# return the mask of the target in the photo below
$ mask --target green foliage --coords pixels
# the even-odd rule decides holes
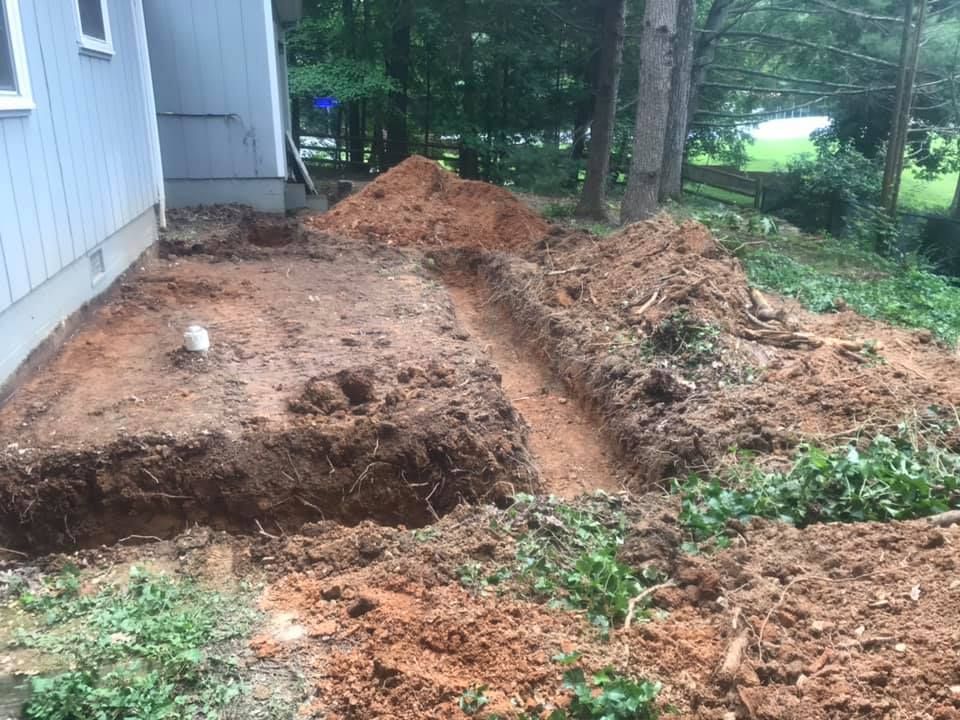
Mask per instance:
[[[383,97],[396,88],[394,82],[387,77],[380,66],[368,61],[359,61],[342,58],[334,61],[291,67],[289,73],[290,94],[297,97],[332,96],[343,102],[349,102],[361,99]]]
[[[476,714],[490,702],[486,695],[487,686],[483,685],[479,685],[464,691],[459,700],[459,707],[465,714],[471,716]]]
[[[879,160],[867,158],[849,144],[822,142],[817,145],[817,156],[802,155],[791,160],[787,167],[789,205],[781,211],[785,217],[806,230],[833,230],[842,226],[843,235],[863,241],[874,241],[878,235],[891,236],[897,233],[887,216],[877,204],[880,195],[883,166]]]
[[[555,147],[533,143],[526,143],[511,147],[500,168],[502,182],[518,189],[538,194],[552,196],[568,195],[577,189],[583,163],[572,158],[569,149],[559,149]]]
[[[862,271],[860,275],[831,273],[822,268],[800,262],[788,256],[789,247],[756,250],[746,255],[743,260],[750,280],[758,287],[794,297],[807,307],[817,312],[834,311],[837,298],[841,298],[852,308],[863,315],[908,327],[926,328],[948,343],[956,343],[960,334],[960,289],[954,281],[927,271],[913,264],[904,267],[882,262],[878,256],[868,256],[857,261]]]
[[[560,220],[572,218],[576,208],[573,203],[555,202],[549,204],[543,209],[542,213],[545,218],[552,220]]]
[[[542,706],[532,713],[525,712],[516,716],[516,720],[656,720],[661,717],[656,701],[662,689],[661,684],[645,680],[636,680],[620,674],[612,668],[606,668],[588,678],[581,668],[570,668],[563,674],[563,687],[570,695],[570,703],[564,708],[557,708],[548,712]],[[577,663],[581,657],[577,652],[552,658],[563,666]],[[494,714],[486,716],[486,720],[504,720],[503,715]],[[476,711],[471,712],[464,710],[468,715],[473,715]],[[461,710],[465,704],[461,698]]]
[[[518,580],[526,584],[527,591],[540,598],[546,599],[563,608],[585,610],[590,621],[605,631],[625,618],[630,600],[659,578],[654,570],[637,572],[617,560],[617,551],[624,539],[625,521],[621,513],[614,508],[613,501],[603,496],[597,496],[577,508],[552,499],[542,500],[522,497],[511,511],[513,515],[512,529],[518,536],[517,546]]]
[[[636,681],[619,675],[612,669],[608,668],[594,675],[589,685],[582,670],[573,668],[564,674],[564,685],[574,696],[566,711],[560,711],[559,715],[551,715],[550,720],[633,720],[655,720],[661,716],[655,702],[661,690],[660,684],[644,680]]]
[[[729,521],[734,520],[742,522],[755,517],[773,519],[802,527],[818,522],[855,522],[904,520],[932,515],[960,505],[960,456],[928,443],[920,447],[905,436],[893,439],[880,434],[862,451],[851,445],[829,451],[809,445],[801,447],[794,465],[787,472],[764,472],[751,463],[747,455],[741,464],[721,479],[706,481],[694,476],[674,488],[683,495],[680,519],[697,542],[712,541],[724,546]]]
[[[218,656],[215,646],[242,636],[253,618],[223,597],[188,583],[146,574],[134,567],[127,587],[121,590],[109,586],[95,595],[81,597],[76,572],[65,572],[42,596],[22,595],[21,606],[42,618],[41,629],[18,636],[17,644],[65,658],[74,669],[51,677],[33,678],[30,697],[24,709],[25,717],[37,720],[60,720],[150,718],[213,717],[241,692],[235,661]]]
[[[714,325],[697,320],[684,309],[680,309],[658,325],[652,333],[649,339],[650,350],[655,354],[671,356],[687,367],[697,367],[711,362],[718,355],[720,330]]]

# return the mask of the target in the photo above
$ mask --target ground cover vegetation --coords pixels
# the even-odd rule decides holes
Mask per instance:
[[[107,585],[95,593],[82,589],[79,571],[70,566],[41,586],[20,588],[19,606],[34,620],[15,637],[12,647],[31,649],[51,656],[58,669],[32,679],[31,695],[24,709],[24,717],[42,720],[147,718],[216,717],[243,691],[238,661],[231,655],[230,642],[247,636],[255,615],[240,598],[228,598],[187,581],[152,574],[134,566],[124,586]]]

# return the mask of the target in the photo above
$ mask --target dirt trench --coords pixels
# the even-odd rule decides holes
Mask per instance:
[[[615,458],[614,449],[604,435],[600,422],[590,409],[582,406],[550,369],[546,360],[539,355],[533,338],[524,335],[505,309],[494,302],[489,290],[467,275],[447,276],[447,289],[451,297],[458,321],[488,355],[502,376],[502,386],[507,398],[529,425],[528,445],[539,472],[542,491],[567,499],[598,490],[616,492],[622,488],[623,472]]]

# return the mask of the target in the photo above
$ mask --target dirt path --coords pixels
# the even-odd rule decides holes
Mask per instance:
[[[621,487],[618,468],[608,443],[602,435],[598,422],[573,399],[569,397],[563,384],[526,349],[524,340],[516,338],[514,325],[504,314],[488,302],[482,290],[467,283],[456,283],[448,286],[459,322],[473,337],[474,342],[486,351],[501,373],[504,392],[531,427],[529,446],[540,470],[545,493],[569,498],[598,489],[616,493]]]

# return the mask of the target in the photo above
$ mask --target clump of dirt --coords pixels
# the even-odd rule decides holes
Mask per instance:
[[[539,240],[546,234],[548,227],[543,219],[506,190],[487,183],[462,180],[435,162],[419,156],[413,156],[381,176],[358,193],[346,199],[326,214],[314,216],[306,221],[311,227],[334,235],[375,240],[394,246],[451,247],[468,247],[492,249],[517,248]]]
[[[541,352],[576,393],[598,407],[617,439],[622,452],[647,483],[717,466],[732,446],[786,457],[800,441],[831,442],[879,432],[893,432],[906,416],[960,401],[960,361],[916,334],[873,322],[849,312],[828,316],[810,314],[792,302],[773,299],[779,310],[758,309],[741,264],[718,245],[706,228],[697,223],[678,224],[665,215],[601,239],[583,232],[553,234],[523,257],[494,253],[483,254],[478,269],[494,295],[531,337],[540,338]]]

